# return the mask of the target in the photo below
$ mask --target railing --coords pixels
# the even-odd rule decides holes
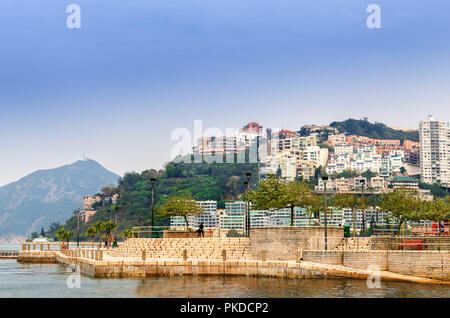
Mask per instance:
[[[198,236],[197,233],[197,229],[190,227],[187,228],[183,227],[156,226],[155,226],[137,226],[132,228],[132,233],[131,238],[154,238],[175,237],[179,237],[175,234],[186,234],[185,237],[190,237],[194,236],[194,237]],[[205,237],[208,232],[212,232],[214,230],[210,228],[204,228]],[[214,235],[209,233],[208,235]]]
[[[105,249],[91,249],[93,248],[85,249],[78,248],[76,249],[62,249],[61,248],[60,253],[68,257],[82,259],[80,258],[102,261]]]
[[[17,257],[19,252],[17,251],[7,250],[3,250],[1,251],[0,252],[0,257]]]
[[[306,241],[300,244],[303,250],[316,250],[343,251],[418,251],[450,251],[450,237],[427,237],[406,236],[402,237],[351,237],[347,238],[339,237],[328,237],[326,243],[324,237],[315,237],[306,239]]]
[[[135,226],[137,227],[132,227],[132,237],[135,238],[162,238],[163,236],[164,231],[166,231],[170,229],[170,227],[164,226]]]
[[[92,248],[92,242],[80,242],[78,247],[77,242],[69,242],[69,244],[66,243],[68,242],[64,242],[64,244],[60,242],[26,242],[22,243],[22,250],[25,251],[55,251],[60,250],[63,246],[65,250],[66,249],[70,249],[81,248],[83,249]],[[98,242],[94,242],[93,245],[94,247],[98,247],[100,243]]]

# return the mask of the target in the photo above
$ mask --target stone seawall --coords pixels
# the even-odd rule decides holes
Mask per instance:
[[[260,258],[262,253],[265,252],[267,259],[278,260],[296,260],[298,249],[307,250],[314,250],[323,249],[324,242],[323,239],[324,227],[312,226],[310,227],[270,227],[252,228],[250,236],[251,248],[251,252],[254,257]],[[329,237],[328,246],[330,250],[343,243],[344,238],[344,232],[343,227],[334,227],[330,226],[327,231]]]
[[[59,252],[47,251],[49,252],[22,252],[20,256],[20,262],[39,263],[58,263],[73,267],[78,267],[81,273],[87,275],[95,277],[131,277],[164,276],[203,275],[220,275],[271,277],[301,279],[310,278],[344,277],[356,279],[367,279],[374,274],[373,270],[368,270],[352,268],[341,265],[330,265],[310,262],[280,261],[242,261],[200,260],[126,260],[102,261],[65,255]],[[434,279],[405,275],[389,272],[379,271],[380,280],[393,281],[399,281],[420,283],[445,284],[449,283]]]
[[[54,251],[19,251],[18,258],[17,256],[17,261],[21,263],[58,263],[56,257],[56,252]]]
[[[380,250],[372,251],[329,251],[317,250],[315,251],[303,251],[303,258],[305,261],[332,265],[341,265],[352,268],[361,269],[366,269],[371,265],[377,265],[381,271],[387,271],[401,274],[440,280],[445,281],[450,281],[450,251],[384,251]]]

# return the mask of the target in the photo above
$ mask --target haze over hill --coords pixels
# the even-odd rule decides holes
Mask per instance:
[[[78,161],[72,164],[53,169],[37,171],[17,181],[4,186],[0,188],[0,238],[11,238],[26,235],[34,231],[39,231],[42,227],[46,228],[53,222],[62,222],[70,216],[75,208],[82,205],[82,196],[97,193],[102,186],[110,184],[117,184],[119,176],[106,169],[94,160]]]

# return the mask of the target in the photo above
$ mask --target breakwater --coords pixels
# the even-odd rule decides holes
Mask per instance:
[[[79,257],[58,251],[20,251],[18,261],[20,262],[37,263],[41,262],[48,263],[58,263],[73,267],[77,266],[82,274],[97,277],[135,277],[158,276],[198,276],[205,275],[214,276],[218,275],[231,276],[270,277],[303,279],[335,277],[359,279],[366,279],[376,275],[383,281],[409,282],[433,284],[449,284],[449,282],[383,271],[376,272],[369,270],[351,268],[341,265],[335,265],[306,262],[287,261],[231,260],[166,260],[158,259],[136,260],[123,259],[111,260],[101,260]]]

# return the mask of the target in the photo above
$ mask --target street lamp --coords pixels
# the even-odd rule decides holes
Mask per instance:
[[[154,222],[154,188],[156,180],[155,178],[151,178],[150,181],[151,181],[152,191],[152,216],[151,220],[152,230],[153,232]]]
[[[362,234],[364,237],[365,233],[365,209],[362,209]],[[365,183],[365,179],[362,179],[360,183],[361,183],[362,193],[362,204],[364,204],[364,193]]]
[[[324,183],[324,214],[325,218],[324,227],[325,245],[325,250],[327,250],[327,186],[328,176],[322,176],[321,178]]]
[[[247,237],[250,237],[250,204],[247,197],[249,192],[250,186],[251,173],[246,173],[246,175],[247,181],[243,183],[247,185],[246,191],[247,195],[246,196],[246,204],[247,208],[246,215],[247,226],[246,227],[247,233]]]
[[[80,231],[80,207],[78,207],[76,211],[77,211],[77,248],[79,247]]]

